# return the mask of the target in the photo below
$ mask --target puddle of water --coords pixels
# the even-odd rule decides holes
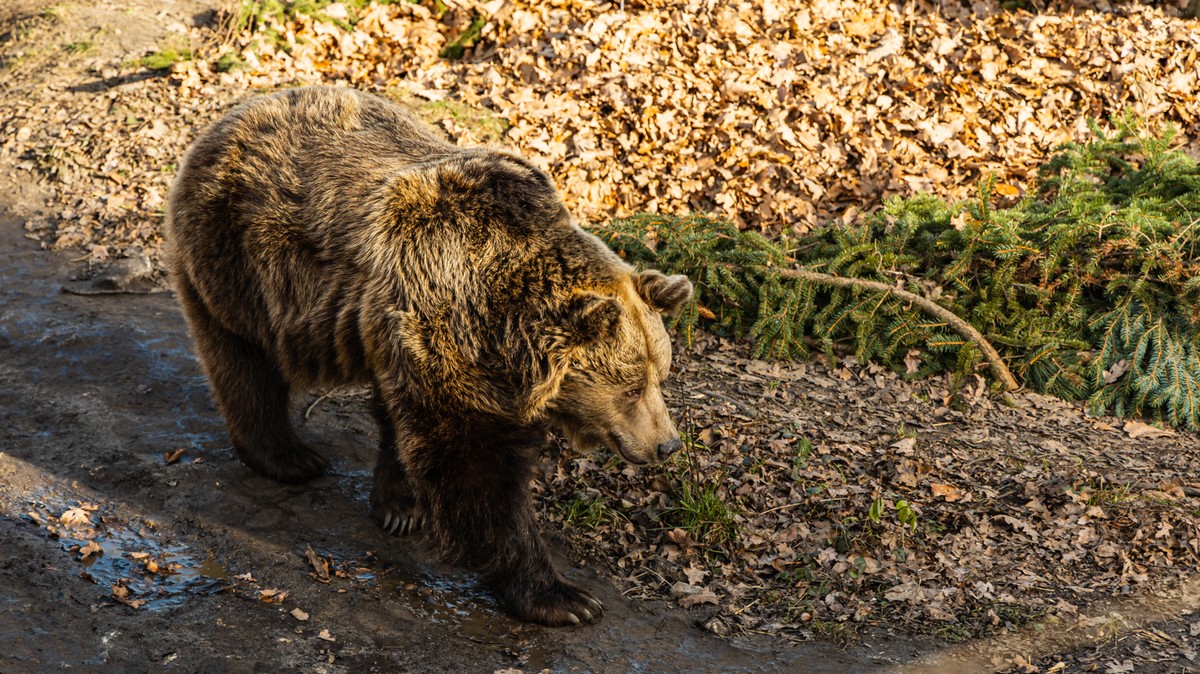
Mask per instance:
[[[416,616],[429,623],[446,626],[472,641],[501,649],[514,657],[529,671],[540,671],[551,668],[550,657],[541,646],[531,643],[521,633],[530,627],[508,617],[500,603],[479,579],[466,573],[437,574],[423,573],[414,578],[398,578],[391,575],[393,569],[383,570],[378,569],[379,560],[368,553],[363,558],[324,549],[313,549],[319,557],[331,561],[330,574],[364,585],[377,587],[386,597],[399,601]]]
[[[465,637],[482,644],[501,647],[515,657],[527,670],[538,671],[551,668],[550,658],[543,648],[522,638],[520,632],[523,626],[508,617],[492,594],[475,578],[464,575],[442,576],[423,574],[412,582],[385,578],[379,580],[379,586],[387,595],[397,598],[416,615],[432,623],[449,626]]]
[[[197,559],[185,544],[167,544],[159,540],[150,524],[124,521],[112,514],[109,509],[75,501],[62,500],[50,497],[30,503],[27,517],[58,541],[61,548],[80,564],[82,576],[101,586],[110,588],[113,599],[135,608],[160,611],[180,606],[192,596],[213,594],[229,587],[232,581],[228,572],[219,562],[211,558]]]

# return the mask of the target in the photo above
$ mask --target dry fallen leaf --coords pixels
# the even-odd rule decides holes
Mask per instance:
[[[119,584],[112,585],[112,596],[119,602],[136,609],[145,604],[145,600],[133,599],[130,590],[126,586]]]
[[[90,517],[86,511],[82,508],[74,508],[66,510],[59,518],[59,521],[66,526],[73,526],[87,524],[91,523]]]
[[[307,621],[309,618],[309,614],[298,608],[295,608],[290,611],[290,613],[293,617],[299,621]]]
[[[259,591],[259,598],[261,601],[273,603],[281,603],[286,599],[288,592],[275,589],[263,589]]]
[[[1122,429],[1128,434],[1130,438],[1154,438],[1175,435],[1174,431],[1167,429],[1156,427],[1137,420],[1129,420],[1124,423]]]
[[[163,459],[166,464],[174,464],[180,459],[186,450],[186,448],[180,448],[163,454]]]
[[[79,551],[81,559],[86,559],[93,555],[103,555],[103,548],[94,541],[88,541],[86,545],[80,547]]]
[[[336,638],[333,637],[328,629],[322,629],[318,635],[318,638],[331,642],[335,642]]]
[[[312,549],[311,545],[307,545],[305,554],[308,561],[314,570],[311,575],[318,581],[324,583],[330,582],[330,578],[328,561],[320,556]]]
[[[948,502],[953,502],[962,498],[962,494],[958,488],[949,485],[933,483],[930,486],[933,497],[942,497]]]
[[[712,591],[708,589],[704,589],[699,592],[681,597],[677,601],[681,607],[687,609],[699,604],[717,604],[720,598]]]

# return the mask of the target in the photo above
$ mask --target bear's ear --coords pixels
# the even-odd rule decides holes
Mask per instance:
[[[692,299],[693,287],[690,281],[684,275],[675,275],[667,276],[655,270],[649,270],[633,275],[634,284],[639,294],[652,309],[664,314],[675,314],[683,304]]]
[[[572,359],[580,349],[615,336],[624,310],[616,297],[602,295],[588,291],[580,291],[569,301],[564,311],[553,313],[543,325],[540,339],[532,354],[532,363],[526,369],[527,378],[523,392],[517,402],[523,420],[530,421],[541,417],[550,403],[558,394],[562,384],[572,365]]]
[[[617,298],[591,293],[582,293],[569,304],[567,321],[575,335],[577,344],[585,344],[608,339],[615,335],[623,310]]]

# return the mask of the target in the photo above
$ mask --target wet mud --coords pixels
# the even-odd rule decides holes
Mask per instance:
[[[302,434],[334,459],[334,473],[306,486],[288,487],[257,476],[237,462],[188,341],[184,322],[170,293],[81,295],[62,291],[74,268],[66,256],[37,250],[12,218],[0,221],[0,549],[0,672],[125,671],[493,672],[504,669],[561,672],[859,672],[897,661],[866,645],[844,652],[829,644],[716,638],[695,625],[699,617],[661,603],[630,601],[546,531],[568,576],[594,589],[609,609],[600,624],[572,629],[549,629],[513,621],[471,573],[437,563],[419,539],[388,538],[367,518],[367,495],[377,434],[362,395],[299,396],[295,415]]]

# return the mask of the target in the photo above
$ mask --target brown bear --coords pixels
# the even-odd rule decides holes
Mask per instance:
[[[325,472],[327,461],[298,438],[288,417],[289,392],[295,388],[370,384],[382,436],[371,501],[373,516],[390,532],[408,534],[425,524],[446,560],[481,571],[518,617],[552,626],[596,620],[602,604],[556,572],[536,527],[529,488],[534,461],[555,427],[582,449],[605,445],[635,465],[663,459],[682,445],[659,388],[669,371],[671,348],[660,314],[672,313],[692,296],[687,278],[635,270],[572,220],[546,174],[518,156],[491,149],[462,149],[447,143],[396,104],[346,88],[315,87],[287,90],[243,103],[203,133],[186,156],[170,194],[167,217],[173,282],[238,456],[248,467],[277,480],[296,484]]]

